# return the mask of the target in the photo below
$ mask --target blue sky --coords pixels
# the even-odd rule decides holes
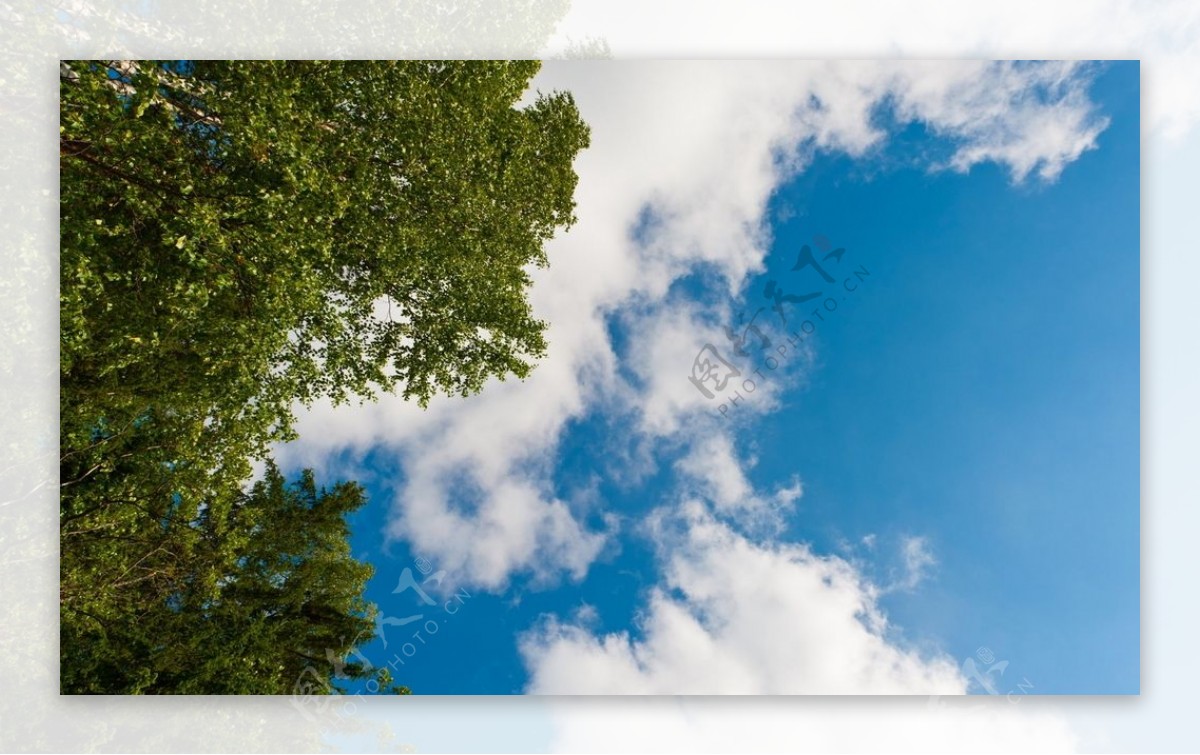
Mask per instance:
[[[550,246],[551,269],[534,282],[534,307],[551,322],[549,357],[526,383],[491,384],[479,398],[436,401],[425,414],[392,399],[364,407],[314,408],[300,422],[301,440],[282,454],[289,466],[316,465],[321,480],[349,477],[365,483],[371,502],[353,521],[355,553],[377,567],[367,595],[390,617],[424,616],[361,647],[377,666],[397,659],[397,680],[426,695],[550,692],[987,692],[963,673],[962,661],[1008,664],[988,677],[1000,692],[1129,694],[1139,691],[1139,71],[1136,61],[1097,65],[857,64],[830,70],[811,64],[669,64],[549,63],[538,85],[572,90],[594,131],[593,148],[580,161],[579,226]],[[782,328],[762,293],[769,280],[788,293],[833,292],[852,270],[870,270],[796,351],[725,416],[687,381],[694,355],[709,342],[747,375],[763,364],[759,352],[736,358],[722,327],[761,307],[774,348],[824,299],[784,307],[792,328]],[[391,592],[419,555],[446,575],[425,606],[413,591]],[[836,284],[793,266],[804,244],[825,255],[823,235],[845,254],[824,262]]]

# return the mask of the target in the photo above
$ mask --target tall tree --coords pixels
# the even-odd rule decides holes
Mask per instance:
[[[143,519],[128,526],[80,533],[65,561],[68,567],[93,566],[71,574],[77,593],[66,596],[61,624],[64,654],[61,677],[63,691],[117,693],[288,694],[309,668],[321,677],[363,675],[371,671],[342,661],[356,641],[374,633],[374,609],[361,595],[373,569],[350,556],[346,517],[366,502],[361,488],[350,482],[319,490],[310,470],[289,486],[273,464],[262,481],[233,498],[214,497],[190,520],[169,513],[160,523]]]
[[[292,438],[292,406],[324,398],[339,402],[392,390],[423,405],[435,394],[467,395],[492,378],[525,377],[546,348],[544,323],[533,317],[527,298],[531,268],[547,264],[543,243],[573,222],[574,158],[588,142],[588,131],[568,93],[539,94],[522,103],[537,62],[321,62],[111,61],[65,63],[60,76],[61,253],[60,444],[64,665],[75,641],[103,642],[105,623],[151,614],[167,628],[184,614],[160,609],[183,594],[228,577],[207,554],[201,521],[234,537],[249,515],[232,515],[244,481],[272,443]],[[92,670],[79,678],[120,680],[121,689],[161,689],[170,675],[160,669],[153,682]],[[160,654],[148,628],[145,644],[111,645],[111,659]]]
[[[103,424],[106,450],[129,443],[148,413],[172,426],[175,460],[197,456],[201,466],[220,467],[260,452],[270,440],[289,437],[291,404],[327,396],[339,401],[395,389],[422,404],[438,391],[464,395],[478,390],[488,377],[525,376],[545,348],[544,323],[533,317],[526,297],[530,268],[546,264],[543,242],[573,222],[574,158],[589,136],[569,94],[552,93],[515,108],[538,64],[534,62],[293,62],[71,63],[61,88],[62,242],[61,366],[64,450],[83,454]],[[105,471],[104,459],[82,454],[64,472],[64,482]]]

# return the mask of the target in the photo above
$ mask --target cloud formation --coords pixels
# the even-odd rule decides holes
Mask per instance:
[[[637,639],[626,632],[598,635],[577,624],[563,624],[552,618],[523,638],[521,648],[530,673],[529,693],[553,694],[964,694],[968,687],[955,662],[945,655],[923,656],[890,640],[888,624],[875,602],[879,592],[842,558],[818,556],[802,544],[757,544],[716,519],[704,504],[692,500],[657,525],[664,571],[663,582],[650,593]]]
[[[646,441],[676,443],[714,410],[684,379],[697,349],[716,336],[723,309],[681,304],[671,285],[699,270],[721,282],[718,300],[729,300],[761,269],[772,239],[763,213],[773,191],[820,149],[865,156],[888,136],[876,117],[883,105],[948,137],[954,149],[950,167],[962,170],[982,161],[1000,162],[1019,181],[1034,174],[1048,181],[1091,144],[1102,125],[1086,96],[1088,68],[1074,64],[1037,64],[768,61],[760,62],[636,62],[576,61],[547,63],[534,87],[571,90],[593,131],[592,147],[579,158],[578,225],[549,245],[550,268],[536,272],[531,298],[535,314],[549,323],[549,355],[526,382],[490,383],[478,397],[434,400],[426,412],[393,397],[360,407],[314,407],[299,418],[300,442],[280,450],[284,462],[322,464],[340,452],[364,453],[380,446],[395,456],[399,468],[389,536],[408,541],[466,584],[501,589],[515,573],[546,580],[581,578],[617,525],[613,518],[598,530],[554,494],[555,454],[567,423],[595,411],[633,419],[627,424]],[[619,356],[610,336],[609,321],[619,316],[627,318],[629,341]],[[754,411],[769,410],[772,396],[765,389]],[[633,359],[623,372],[617,360]]]
[[[927,538],[922,536],[905,536],[901,543],[902,572],[896,581],[889,585],[889,589],[898,590],[913,590],[926,579],[931,569],[938,564]]]
[[[915,68],[914,75],[904,77],[897,87],[898,116],[903,120],[925,122],[957,145],[948,166],[963,173],[980,162],[995,162],[1006,166],[1015,182],[1022,182],[1033,172],[1042,180],[1055,181],[1066,165],[1096,145],[1098,135],[1107,127],[1109,120],[1093,111],[1087,96],[1088,77],[1079,75],[1080,64],[1063,60],[1040,63],[1006,62],[1002,64],[979,62],[980,78],[989,81],[986,88],[977,87],[972,80],[944,81],[945,67],[937,62],[906,63]]]
[[[714,433],[697,439],[676,464],[688,492],[693,491],[705,500],[711,501],[715,511],[752,530],[776,531],[782,524],[782,515],[792,510],[804,489],[796,476],[767,496],[755,491],[747,478],[730,437],[724,433]],[[755,460],[750,459],[746,462],[752,466]]]

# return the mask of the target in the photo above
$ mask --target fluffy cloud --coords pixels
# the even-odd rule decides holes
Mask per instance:
[[[887,136],[873,120],[877,107],[888,102],[900,118],[921,120],[953,141],[957,169],[985,160],[1003,162],[1017,179],[1034,172],[1049,179],[1089,144],[1099,126],[1083,93],[1087,69],[1071,64],[1017,66],[968,62],[902,63],[779,61],[757,62],[574,62],[547,63],[534,88],[571,90],[593,131],[593,146],[579,158],[578,225],[549,245],[550,267],[536,274],[530,298],[536,315],[549,322],[549,355],[525,382],[491,383],[478,397],[435,400],[425,412],[392,397],[362,407],[316,407],[302,414],[298,427],[302,440],[279,453],[286,462],[320,464],[346,449],[360,453],[383,446],[395,454],[402,476],[397,480],[390,536],[407,540],[467,583],[498,589],[516,572],[546,578],[582,576],[612,529],[589,529],[569,503],[553,496],[554,455],[566,424],[592,410],[635,419],[629,425],[650,440],[698,435],[697,422],[710,422],[713,409],[684,379],[704,342],[718,338],[717,322],[725,309],[680,305],[669,295],[673,282],[700,269],[722,282],[717,301],[731,299],[761,267],[771,239],[763,213],[773,190],[820,148],[863,156]],[[633,364],[621,371],[607,321],[618,315],[631,319],[625,355]],[[755,395],[758,409],[770,408],[771,388]]]
[[[712,503],[717,512],[731,516],[740,524],[760,531],[764,525],[768,530],[774,530],[782,523],[781,515],[791,510],[794,503],[802,494],[802,485],[796,477],[769,495],[761,495],[754,490],[745,473],[729,436],[723,433],[716,433],[701,438],[692,444],[688,452],[675,464],[687,487],[685,491],[694,492]],[[747,463],[752,466],[755,460],[751,459]]]
[[[988,88],[980,88],[970,80],[944,81],[944,65],[934,62],[908,63],[914,75],[902,77],[897,87],[898,112],[902,119],[926,122],[958,145],[948,166],[963,172],[979,162],[992,161],[1006,165],[1015,181],[1023,181],[1034,170],[1042,180],[1055,180],[1067,164],[1096,146],[1097,136],[1108,126],[1108,119],[1094,113],[1086,94],[1087,78],[1079,75],[1078,63],[1058,61],[1034,64],[1014,62],[1000,64],[977,62],[981,76],[989,81]]]
[[[673,514],[657,525],[664,570],[663,583],[650,594],[638,639],[624,632],[598,636],[583,627],[550,619],[522,639],[522,651],[530,671],[529,692],[551,694],[964,694],[968,686],[956,663],[944,656],[925,657],[890,640],[887,622],[875,603],[878,592],[844,559],[818,556],[802,544],[756,544],[714,517],[703,504],[693,501],[683,506],[678,522]]]
[[[438,566],[472,576],[476,584],[489,588],[498,588],[509,573],[524,569],[546,579],[549,570],[562,571],[574,579],[581,579],[603,545],[606,533],[586,531],[573,515],[567,503],[551,494],[540,477],[530,479],[508,470],[498,473],[478,468],[471,477],[422,463],[414,465],[406,489],[406,502],[393,525],[398,532],[420,533],[423,542],[435,542]]]
[[[768,379],[749,373],[730,374],[728,385],[719,397],[707,398],[688,378],[700,350],[711,344],[723,358],[732,358],[724,330],[718,323],[729,321],[729,306],[720,304],[706,309],[696,302],[670,301],[651,309],[622,313],[621,318],[626,332],[633,334],[624,355],[624,363],[633,378],[621,385],[616,407],[632,411],[632,430],[654,440],[682,436],[703,436],[726,431],[734,424],[771,411],[779,405],[780,394],[810,357],[807,346],[787,347],[790,355],[780,360],[782,367]]]

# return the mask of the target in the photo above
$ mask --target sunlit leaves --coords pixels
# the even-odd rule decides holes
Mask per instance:
[[[492,378],[525,377],[545,351],[544,324],[531,315],[528,267],[547,264],[543,244],[573,221],[574,158],[589,136],[568,94],[546,94],[522,109],[515,106],[538,67],[534,62],[335,62],[83,61],[64,65],[60,91],[61,237],[60,366],[64,637],[89,636],[178,599],[178,579],[211,597],[219,578],[194,568],[207,543],[197,520],[232,544],[249,514],[234,515],[242,483],[273,442],[290,439],[294,404],[326,397],[339,401],[394,390],[423,405],[436,394],[468,395]],[[111,649],[111,661],[161,652],[150,635]],[[132,691],[153,689],[163,681],[133,672],[122,684]]]

